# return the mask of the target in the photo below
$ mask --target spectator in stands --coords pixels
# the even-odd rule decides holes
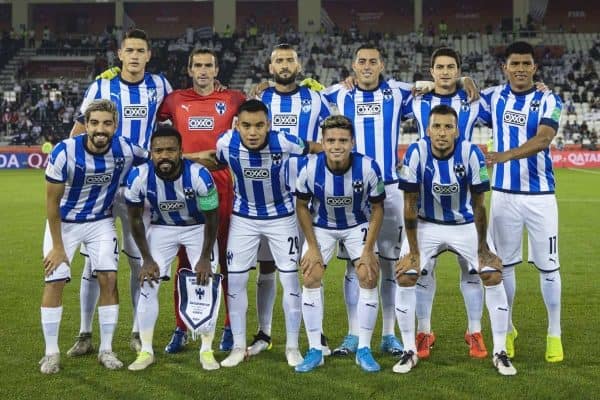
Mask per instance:
[[[564,150],[564,143],[563,138],[559,136],[557,139],[555,149],[556,147],[556,150],[560,151]]]

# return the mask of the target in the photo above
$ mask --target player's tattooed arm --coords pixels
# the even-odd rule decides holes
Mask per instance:
[[[409,244],[410,252],[414,254],[418,254],[419,252],[417,240],[417,227],[418,223],[417,216],[418,192],[408,192],[404,191],[404,215],[405,231]]]
[[[48,224],[52,240],[52,248],[43,261],[45,275],[48,276],[62,263],[69,263],[64,247],[61,229],[60,202],[64,194],[65,183],[46,182],[46,207]]]
[[[500,270],[502,267],[502,262],[489,248],[487,242],[487,220],[485,202],[485,192],[479,192],[471,191],[475,226],[477,231],[478,239],[478,255],[480,268],[487,267],[491,267]]]
[[[147,282],[153,288],[153,282],[158,282],[160,275],[160,270],[158,265],[152,257],[146,237],[146,232],[143,220],[143,212],[144,210],[142,202],[142,206],[138,206],[128,205],[128,212],[131,231],[135,242],[140,252],[143,262],[139,276],[140,285],[143,286],[144,282]]]
[[[216,241],[218,228],[218,208],[208,211],[202,211],[205,219],[204,230],[204,240],[201,255],[199,260],[195,267],[196,277],[197,281],[200,285],[204,285],[208,284],[209,277],[212,275],[211,258],[212,252]]]

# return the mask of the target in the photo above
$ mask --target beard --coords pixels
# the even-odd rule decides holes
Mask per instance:
[[[174,161],[170,160],[160,160],[156,165],[156,169],[159,174],[164,175],[169,175],[173,173],[177,170],[178,166],[178,163]]]
[[[290,71],[290,75],[287,78],[282,76],[278,74],[277,73],[273,74],[275,82],[278,84],[284,85],[288,85],[295,82],[297,77],[298,73],[291,73]]]

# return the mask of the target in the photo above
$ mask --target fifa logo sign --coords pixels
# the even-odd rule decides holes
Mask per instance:
[[[135,118],[139,119],[146,118],[148,113],[147,107],[145,106],[125,106],[123,109],[123,117],[126,118]]]
[[[356,114],[360,116],[369,116],[378,115],[382,112],[382,108],[381,104],[377,103],[357,103],[356,106]]]

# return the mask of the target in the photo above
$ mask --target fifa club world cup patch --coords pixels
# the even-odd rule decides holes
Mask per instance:
[[[221,274],[214,274],[209,280],[208,284],[204,286],[196,283],[196,275],[194,271],[185,268],[178,271],[177,276],[177,282],[179,293],[178,313],[190,332],[193,340],[196,340],[198,334],[208,333],[213,331],[217,321],[221,295],[221,287],[220,283],[222,278]]]

